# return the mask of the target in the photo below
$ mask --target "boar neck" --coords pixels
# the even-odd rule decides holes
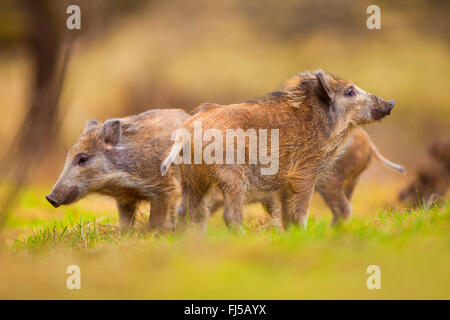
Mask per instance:
[[[327,105],[316,96],[298,92],[295,94],[280,94],[276,95],[266,102],[277,106],[282,109],[288,110],[288,121],[293,122],[288,131],[296,130],[295,135],[297,138],[296,144],[300,146],[295,153],[294,158],[298,165],[303,165],[308,166],[313,163],[317,163],[317,170],[321,171],[329,165],[343,150],[345,140],[354,127],[351,123],[345,116],[333,114],[332,110],[333,106]],[[289,135],[290,131],[285,134]]]
[[[129,197],[137,199],[145,199],[154,198],[157,193],[164,189],[169,177],[162,178],[160,175],[161,158],[164,154],[166,146],[170,144],[170,135],[159,129],[158,127],[149,125],[145,122],[149,117],[142,117],[136,118],[122,118],[123,130],[121,139],[119,144],[115,147],[104,151],[104,155],[108,161],[110,168],[110,173],[107,179],[96,188],[96,192],[102,194],[119,198],[125,194]]]

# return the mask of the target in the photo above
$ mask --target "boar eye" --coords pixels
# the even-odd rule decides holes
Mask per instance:
[[[88,158],[86,156],[82,156],[81,158],[80,156],[79,163],[80,164],[82,164],[88,161]]]
[[[345,93],[345,96],[349,97],[353,97],[356,96],[356,91],[352,88],[348,89]]]
[[[83,166],[84,165],[88,162],[89,158],[86,154],[78,154],[75,158],[74,163],[77,165]]]

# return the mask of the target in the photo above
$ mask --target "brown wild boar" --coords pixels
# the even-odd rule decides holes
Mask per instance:
[[[201,107],[200,111],[183,124],[168,155],[161,168],[162,175],[167,172],[172,162],[179,160],[179,153],[183,149],[183,161],[177,166],[181,179],[183,199],[187,204],[186,214],[192,224],[200,226],[201,230],[205,230],[207,217],[209,216],[205,195],[212,186],[217,185],[224,196],[224,220],[230,228],[240,228],[242,220],[242,206],[246,199],[246,194],[265,193],[279,190],[281,197],[283,225],[297,224],[306,227],[309,204],[316,183],[322,175],[328,171],[335,158],[341,153],[344,142],[351,131],[358,126],[379,120],[390,113],[394,105],[394,100],[388,101],[366,92],[350,82],[320,70],[313,74],[309,73],[301,74],[289,80],[290,86],[272,94],[267,98],[259,101],[223,106],[214,105]],[[207,131],[209,136],[205,140],[214,140],[214,148],[202,144],[201,135]],[[245,153],[242,153],[242,142],[236,141],[237,132],[244,133],[246,137],[243,143]],[[201,156],[213,151],[215,161],[202,161]],[[255,134],[259,151],[259,162],[255,163]],[[216,145],[221,145],[227,154],[225,160],[219,150]],[[267,157],[275,161],[267,167]],[[270,141],[265,135],[269,129],[271,133]],[[222,138],[222,143],[217,143],[218,138]],[[183,223],[188,220],[183,218]]]
[[[398,197],[400,201],[404,202],[413,207],[423,206],[428,207],[445,197],[450,187],[450,141],[437,141],[432,144],[429,150],[429,160],[420,166],[416,173],[415,179],[405,189],[401,191]]]
[[[353,131],[345,142],[344,150],[334,162],[328,172],[319,179],[316,185],[316,189],[330,208],[332,212],[333,216],[332,224],[336,224],[349,218],[352,212],[350,201],[357,182],[361,174],[366,170],[373,158],[377,159],[387,166],[402,173],[407,171],[400,165],[393,163],[382,156],[367,133],[363,129],[359,128]],[[280,227],[281,209],[281,205],[278,190],[271,193],[252,195],[246,194],[246,202],[262,202],[271,216],[274,227]],[[223,205],[223,197],[220,191],[215,187],[208,194],[207,204],[211,214]]]
[[[117,203],[120,227],[124,230],[131,226],[134,221],[136,208],[140,201],[147,201],[151,203],[150,218],[150,227],[155,228],[171,228],[171,218],[179,204],[180,192],[179,183],[172,174],[161,177],[160,170],[163,154],[171,145],[171,133],[190,116],[180,108],[167,110],[152,110],[133,116],[117,119],[110,119],[101,124],[94,120],[88,121],[82,134],[76,143],[68,151],[64,167],[59,178],[50,194],[45,197],[54,207],[72,203],[91,193],[96,193],[114,197]]]

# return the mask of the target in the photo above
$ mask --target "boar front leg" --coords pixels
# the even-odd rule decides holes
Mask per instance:
[[[133,200],[118,200],[116,201],[118,210],[119,218],[119,225],[122,232],[127,231],[133,226],[135,218],[136,206],[137,202]]]
[[[282,198],[282,208],[283,212],[282,216],[285,229],[286,229],[292,224],[301,226],[305,228],[307,227],[308,213],[310,203],[314,189],[314,184],[308,180],[304,180],[300,183],[292,184],[284,190]]]

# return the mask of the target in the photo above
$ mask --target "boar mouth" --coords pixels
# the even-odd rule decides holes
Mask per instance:
[[[386,116],[390,114],[390,110],[386,111],[382,111],[379,109],[372,109],[371,112],[372,119],[375,121],[379,120]]]
[[[74,186],[69,189],[69,192],[65,199],[63,201],[59,202],[53,194],[53,193],[46,196],[47,201],[53,206],[56,208],[64,204],[69,204],[73,202],[77,199],[79,193],[78,188]]]
[[[395,100],[391,100],[387,101],[377,97],[375,97],[375,102],[371,109],[371,116],[374,121],[377,121],[390,114],[395,104]]]
[[[75,201],[77,197],[79,192],[77,187],[71,187],[69,193],[66,198],[63,202],[63,204],[69,204]]]

